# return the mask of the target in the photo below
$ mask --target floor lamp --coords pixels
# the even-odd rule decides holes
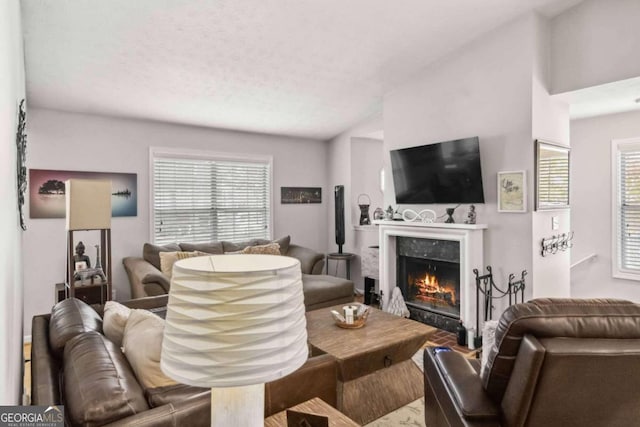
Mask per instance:
[[[106,288],[106,300],[111,298],[111,218],[112,214],[111,201],[112,185],[110,180],[93,180],[71,179],[65,182],[66,223],[67,235],[67,280],[69,296],[74,298],[75,292],[76,267],[74,261],[74,232],[84,230],[100,230],[101,255],[97,258],[95,267],[82,270],[84,274],[92,279],[98,276]],[[105,294],[101,288],[100,292],[101,298]]]
[[[195,386],[211,387],[211,425],[220,427],[239,426],[264,426],[264,384],[283,377],[298,369],[306,360],[308,355],[305,310],[299,261],[293,258],[273,255],[230,254],[199,257],[180,260],[174,264],[168,303],[160,366],[164,373],[179,382]]]

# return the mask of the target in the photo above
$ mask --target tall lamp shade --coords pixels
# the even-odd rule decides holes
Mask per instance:
[[[164,373],[179,382],[212,389],[211,426],[262,426],[264,422],[264,383],[284,377],[303,365],[308,356],[305,310],[299,261],[294,258],[272,255],[228,254],[183,259],[174,264],[168,303],[161,357],[161,367]]]
[[[67,230],[78,230],[111,229],[111,181],[107,180],[92,180],[70,179],[65,182],[66,206],[66,226]]]

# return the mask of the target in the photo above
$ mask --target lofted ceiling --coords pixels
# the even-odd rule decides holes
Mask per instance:
[[[29,106],[75,112],[145,119],[211,127],[324,139],[329,139],[361,120],[381,110],[383,94],[434,61],[484,33],[532,9],[551,17],[581,0],[231,0],[22,0],[27,95]]]

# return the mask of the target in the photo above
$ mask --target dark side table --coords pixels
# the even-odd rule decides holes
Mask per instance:
[[[326,273],[329,274],[329,261],[332,260],[336,262],[336,275],[340,260],[346,262],[346,279],[350,280],[350,266],[351,260],[356,256],[351,253],[330,253],[326,255]]]

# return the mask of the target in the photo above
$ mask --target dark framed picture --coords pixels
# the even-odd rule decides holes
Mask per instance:
[[[110,180],[112,184],[112,217],[137,216],[137,174],[130,173],[89,172],[75,171],[30,169],[28,182],[29,188],[29,196],[30,218],[65,218],[66,211],[65,192],[65,181],[69,179],[91,179]]]
[[[322,191],[321,187],[281,187],[281,204],[299,204],[322,203]]]

